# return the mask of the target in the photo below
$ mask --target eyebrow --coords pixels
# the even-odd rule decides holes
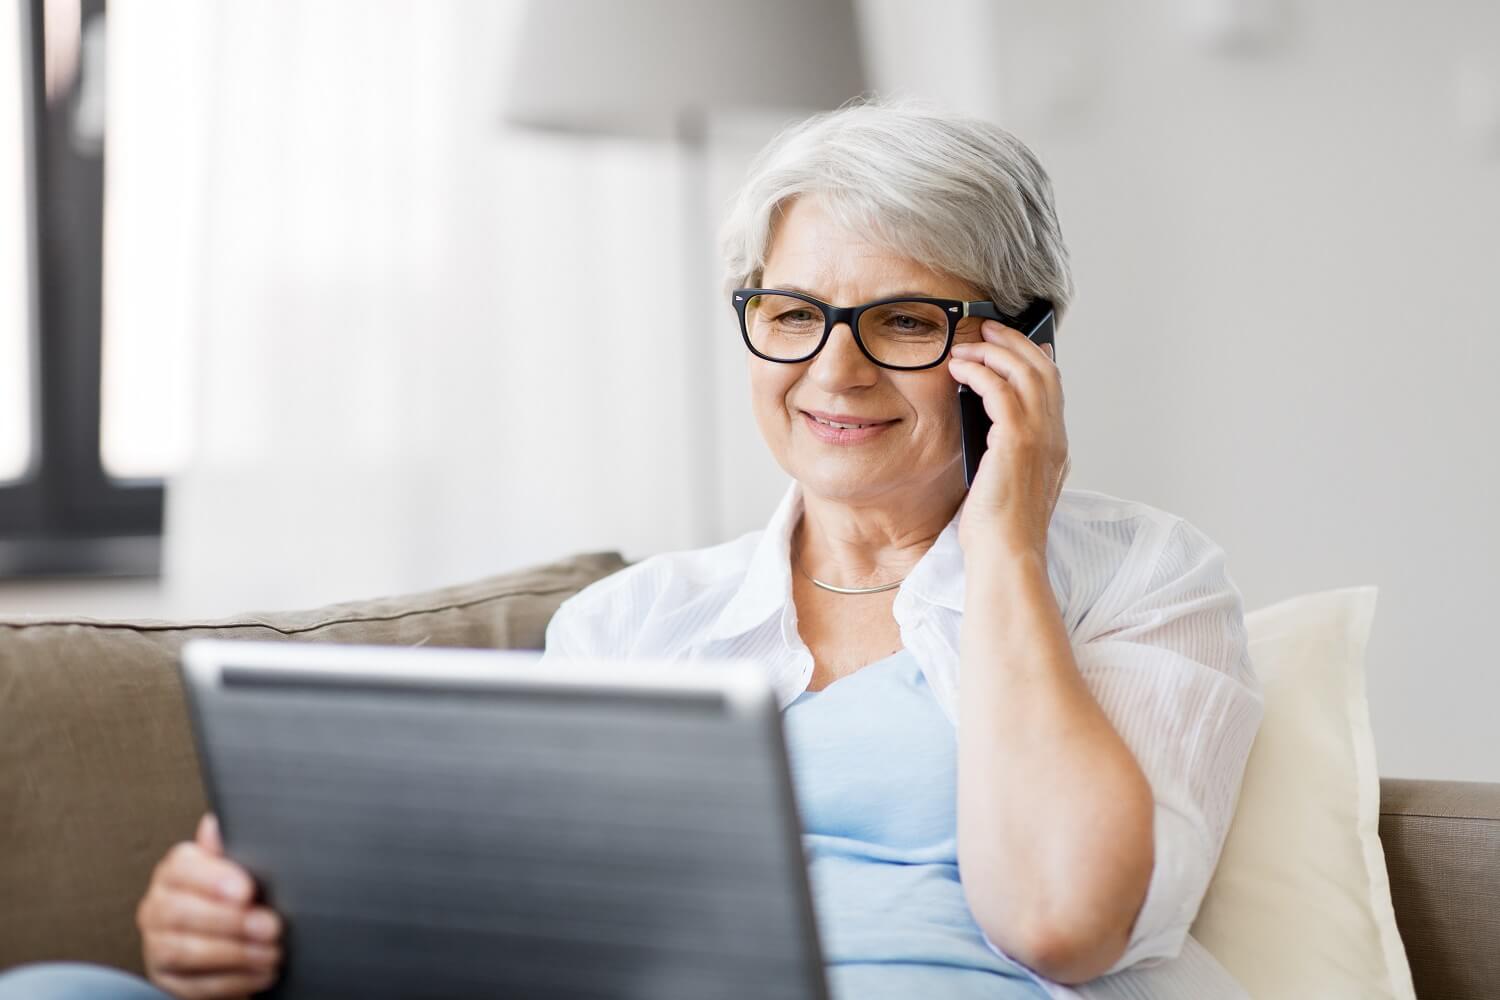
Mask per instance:
[[[949,298],[953,296],[938,296],[926,290],[909,289],[897,291],[877,296],[870,301],[884,299],[904,297],[923,298]],[[819,293],[793,284],[784,284],[773,286],[784,290],[796,292],[822,300],[823,296]]]

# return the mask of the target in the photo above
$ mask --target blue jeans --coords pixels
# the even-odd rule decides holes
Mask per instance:
[[[0,1000],[172,1000],[169,996],[140,978],[115,969],[80,963],[48,963],[22,966],[0,974]]]

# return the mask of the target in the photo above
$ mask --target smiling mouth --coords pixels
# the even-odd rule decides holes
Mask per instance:
[[[802,411],[809,417],[818,424],[837,429],[861,429],[893,422],[889,420],[857,423],[839,422],[826,419],[807,411]]]

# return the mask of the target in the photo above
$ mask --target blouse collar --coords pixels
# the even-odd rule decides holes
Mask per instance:
[[[790,539],[804,509],[801,485],[793,480],[753,548],[742,583],[725,606],[709,632],[709,639],[726,639],[741,635],[763,624],[774,615],[785,612],[792,603]],[[960,506],[936,540],[904,580],[897,593],[894,609],[898,620],[904,620],[909,612],[920,612],[922,605],[937,605],[962,613],[964,588],[962,549],[957,538]]]

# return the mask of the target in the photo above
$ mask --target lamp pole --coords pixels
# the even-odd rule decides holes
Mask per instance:
[[[708,0],[532,0],[521,27],[504,118],[514,125],[575,134],[622,135],[675,142],[679,153],[684,335],[680,345],[685,379],[682,395],[693,497],[689,533],[696,546],[718,541],[724,514],[715,356],[710,233],[708,115],[720,111],[811,110],[833,107],[862,92],[863,77],[853,0],[757,0],[753,4]]]

